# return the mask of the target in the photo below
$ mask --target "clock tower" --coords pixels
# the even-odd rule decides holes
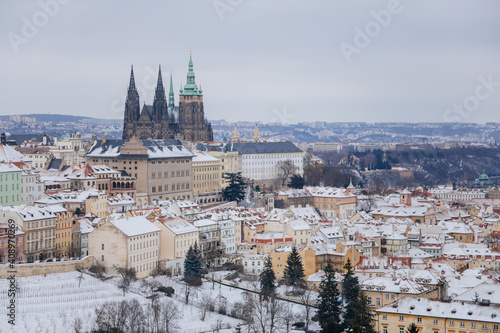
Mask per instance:
[[[179,129],[180,133],[186,141],[213,141],[213,132],[210,124],[205,117],[204,113],[202,89],[197,86],[195,82],[195,75],[193,69],[192,55],[190,55],[187,77],[187,81],[183,88],[180,89],[179,102]]]

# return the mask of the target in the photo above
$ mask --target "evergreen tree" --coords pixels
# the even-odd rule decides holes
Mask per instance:
[[[201,281],[202,269],[202,263],[197,244],[196,242],[194,246],[189,247],[184,263],[184,279],[186,283],[191,284],[197,284]]]
[[[291,177],[290,182],[288,185],[290,188],[298,189],[302,189],[304,187],[305,183],[305,178],[300,175],[296,174]]]
[[[291,251],[287,258],[287,262],[284,271],[284,277],[286,284],[293,287],[294,291],[298,288],[302,288],[305,284],[304,280],[305,276],[303,267],[302,260],[295,246],[294,246]]]
[[[239,202],[244,199],[245,195],[245,191],[246,185],[241,175],[241,171],[237,173],[225,173],[224,178],[230,183],[227,187],[223,189],[222,194],[224,199],[228,201],[235,201],[235,200]]]
[[[354,274],[351,263],[349,257],[344,267],[346,271],[342,285],[342,296],[343,304],[346,309],[346,312],[344,318],[345,322],[350,322],[355,316],[355,310],[358,305],[360,289],[358,278]]]
[[[343,328],[340,322],[340,316],[341,312],[339,304],[339,293],[337,287],[337,283],[334,278],[334,274],[333,267],[328,263],[324,271],[325,275],[322,280],[319,287],[318,303],[319,303],[317,314],[322,333],[339,333],[343,331]]]
[[[369,306],[367,297],[361,293],[358,279],[354,273],[349,257],[344,268],[346,271],[342,285],[343,299],[343,303],[346,310],[344,316],[344,326],[349,328],[352,333],[375,333],[373,315]]]
[[[266,300],[267,300],[275,294],[276,287],[275,282],[275,274],[272,268],[272,262],[269,256],[264,264],[264,268],[260,275],[260,281],[261,297]]]
[[[406,333],[417,333],[419,332],[419,328],[417,327],[415,323],[411,323],[407,328]]]
[[[346,322],[346,323],[350,330],[354,333],[376,333],[374,326],[374,322],[373,315],[369,306],[367,297],[364,294],[360,293],[360,295],[356,301],[354,309],[354,318]]]

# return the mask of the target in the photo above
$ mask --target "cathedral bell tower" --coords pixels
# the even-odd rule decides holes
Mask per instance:
[[[134,135],[135,131],[135,124],[139,118],[140,112],[139,95],[136,88],[133,69],[132,65],[131,70],[130,80],[127,94],[127,98],[125,104],[124,119],[123,136],[122,136],[124,140],[130,139]]]
[[[210,125],[206,119],[204,114],[202,88],[197,86],[195,82],[195,75],[193,69],[192,55],[190,53],[190,58],[188,66],[187,80],[183,90],[181,87],[179,98],[179,127],[181,134],[186,141],[213,141],[213,133]]]

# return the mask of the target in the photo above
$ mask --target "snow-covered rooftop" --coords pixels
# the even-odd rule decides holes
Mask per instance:
[[[121,231],[125,234],[130,237],[145,234],[162,231],[152,223],[148,221],[144,216],[129,217],[128,216],[124,218],[109,220],[114,225]]]

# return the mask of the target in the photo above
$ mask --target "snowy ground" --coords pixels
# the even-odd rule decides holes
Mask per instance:
[[[134,282],[124,298],[122,291],[117,286],[119,282],[118,278],[110,279],[104,282],[84,273],[80,286],[79,272],[71,272],[51,275],[17,278],[18,288],[16,299],[16,326],[7,324],[7,311],[6,306],[9,300],[7,294],[8,280],[0,280],[0,332],[34,332],[38,333],[67,332],[74,332],[75,322],[80,319],[83,331],[88,332],[94,327],[95,317],[95,308],[108,301],[120,301],[126,299],[136,299],[143,304],[151,302],[141,287],[141,281]],[[176,290],[173,298],[182,314],[182,318],[177,321],[178,332],[194,333],[203,332],[212,332],[219,322],[225,327],[230,328],[219,332],[234,332],[237,325],[243,321],[213,312],[208,312],[204,321],[201,320],[201,312],[199,306],[203,299],[209,297],[217,302],[220,298],[225,298],[228,303],[228,312],[234,303],[242,301],[244,291],[242,290],[205,281],[201,287],[192,290],[189,305],[184,304],[185,287],[178,279],[162,276],[154,279],[166,286],[171,286]],[[292,310],[298,321],[302,320],[304,311],[302,306],[293,303]],[[310,327],[317,330],[317,322]]]

